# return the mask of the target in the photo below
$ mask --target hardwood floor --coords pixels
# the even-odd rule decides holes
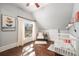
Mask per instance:
[[[46,43],[48,44],[36,44],[33,42],[29,42],[31,43],[28,43],[21,47],[16,47],[5,51],[0,53],[0,56],[63,56],[59,54],[58,54],[54,52],[50,51],[47,49],[51,43],[51,42]]]

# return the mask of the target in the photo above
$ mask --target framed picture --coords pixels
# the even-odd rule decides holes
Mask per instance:
[[[4,31],[14,31],[16,28],[16,19],[13,17],[5,15],[1,15],[1,30]]]

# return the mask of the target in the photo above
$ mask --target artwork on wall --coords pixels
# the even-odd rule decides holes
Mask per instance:
[[[14,31],[16,27],[15,24],[16,26],[16,22],[14,17],[9,16],[5,15],[1,15],[1,30],[4,31]]]
[[[77,11],[75,15],[75,21],[78,22],[79,22],[79,11]]]

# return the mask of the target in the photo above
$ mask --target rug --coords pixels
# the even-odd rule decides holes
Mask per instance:
[[[52,51],[56,51],[54,49],[54,45],[52,43],[48,48],[48,50]]]
[[[47,42],[45,41],[35,41],[35,44],[47,44]]]

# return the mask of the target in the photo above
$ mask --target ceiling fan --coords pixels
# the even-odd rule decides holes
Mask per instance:
[[[37,8],[39,8],[40,7],[39,3],[34,3]],[[27,7],[30,6],[30,3],[27,3],[26,5]]]

